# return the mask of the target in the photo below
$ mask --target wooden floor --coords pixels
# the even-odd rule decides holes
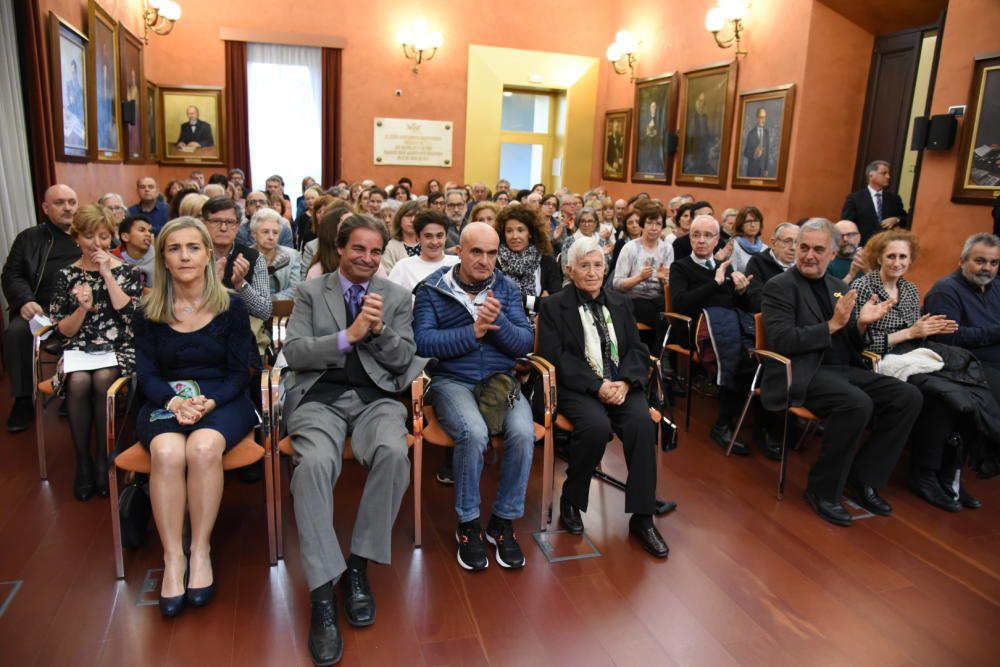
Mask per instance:
[[[392,566],[369,568],[378,604],[377,624],[360,632],[342,624],[346,646],[343,665],[596,665],[997,665],[1000,645],[1000,484],[970,479],[967,486],[987,503],[983,510],[949,514],[926,505],[905,490],[898,476],[886,494],[896,508],[892,517],[862,520],[849,530],[822,523],[802,500],[803,480],[818,443],[792,456],[786,500],[775,500],[776,464],[760,456],[727,459],[706,437],[714,402],[701,398],[691,431],[665,460],[659,495],[678,501],[679,510],[657,521],[672,550],[667,561],[655,561],[628,538],[622,493],[595,480],[585,523],[602,557],[549,564],[532,538],[540,499],[540,454],[528,490],[527,517],[516,524],[528,559],[524,571],[504,571],[493,563],[485,573],[461,571],[455,560],[453,492],[432,480],[442,450],[429,448],[425,468],[424,547],[412,550],[412,499],[408,494],[395,527]],[[263,486],[228,477],[222,512],[212,541],[218,594],[210,606],[165,621],[154,604],[157,590],[141,590],[148,571],[160,567],[158,542],[152,533],[147,548],[127,554],[125,581],[115,581],[107,499],[76,503],[71,493],[72,457],[66,427],[49,408],[49,482],[39,482],[33,431],[0,437],[0,606],[0,662],[4,665],[306,665],[309,609],[291,506],[286,504],[286,559],[269,569],[264,532]],[[362,472],[351,462],[337,490],[336,524],[345,544],[360,495]],[[611,447],[605,463],[611,472],[623,472],[620,448]],[[483,497],[493,499],[498,470],[486,468]],[[11,400],[0,394],[0,415],[6,418]],[[556,482],[561,485],[565,464],[557,460]],[[573,550],[572,538],[559,537],[560,548]]]

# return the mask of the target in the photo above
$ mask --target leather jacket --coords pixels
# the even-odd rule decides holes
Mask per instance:
[[[17,314],[25,303],[36,300],[36,294],[41,282],[45,265],[55,241],[53,223],[45,221],[40,224],[25,230],[18,234],[11,247],[4,265],[0,281],[4,295],[8,303],[11,315]]]

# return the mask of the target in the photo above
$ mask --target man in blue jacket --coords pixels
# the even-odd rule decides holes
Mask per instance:
[[[525,560],[511,523],[522,516],[534,445],[534,431],[531,407],[513,382],[502,424],[504,449],[499,488],[485,536],[480,524],[480,479],[483,467],[483,455],[491,435],[473,390],[489,382],[493,390],[499,374],[513,375],[515,360],[533,350],[534,333],[523,307],[519,287],[495,268],[500,239],[494,229],[485,223],[470,223],[462,229],[458,251],[460,263],[434,272],[415,288],[414,329],[418,355],[438,359],[428,397],[443,428],[454,441],[454,473],[456,493],[458,563],[466,570],[478,571],[488,568],[485,540],[495,547],[497,564],[506,568],[522,568]]]

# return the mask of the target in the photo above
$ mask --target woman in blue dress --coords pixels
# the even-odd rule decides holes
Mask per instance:
[[[170,617],[180,612],[185,601],[196,606],[207,603],[215,591],[210,554],[210,538],[221,500],[223,485],[222,455],[249,433],[260,420],[247,391],[254,345],[247,311],[240,297],[228,293],[219,280],[212,257],[211,237],[200,220],[184,216],[168,223],[157,238],[154,289],[144,298],[142,315],[135,322],[136,365],[139,390],[146,400],[137,417],[137,437],[151,452],[150,493],[154,517],[164,550],[164,569],[160,600],[161,612]],[[181,545],[185,509],[189,510],[191,531],[190,560],[186,559]]]

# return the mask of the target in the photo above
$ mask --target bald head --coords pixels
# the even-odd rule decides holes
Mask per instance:
[[[496,231],[492,226],[482,222],[473,222],[466,225],[461,232],[458,251],[460,262],[459,273],[463,281],[470,283],[477,283],[487,280],[494,272],[499,244],[499,237]]]
[[[691,224],[689,236],[691,240],[692,254],[699,259],[706,259],[712,256],[719,239],[720,229],[720,224],[713,216],[701,214],[695,217]]]
[[[47,218],[54,224],[64,231],[68,232],[78,207],[77,195],[69,186],[58,184],[49,187],[46,191],[42,208]]]

